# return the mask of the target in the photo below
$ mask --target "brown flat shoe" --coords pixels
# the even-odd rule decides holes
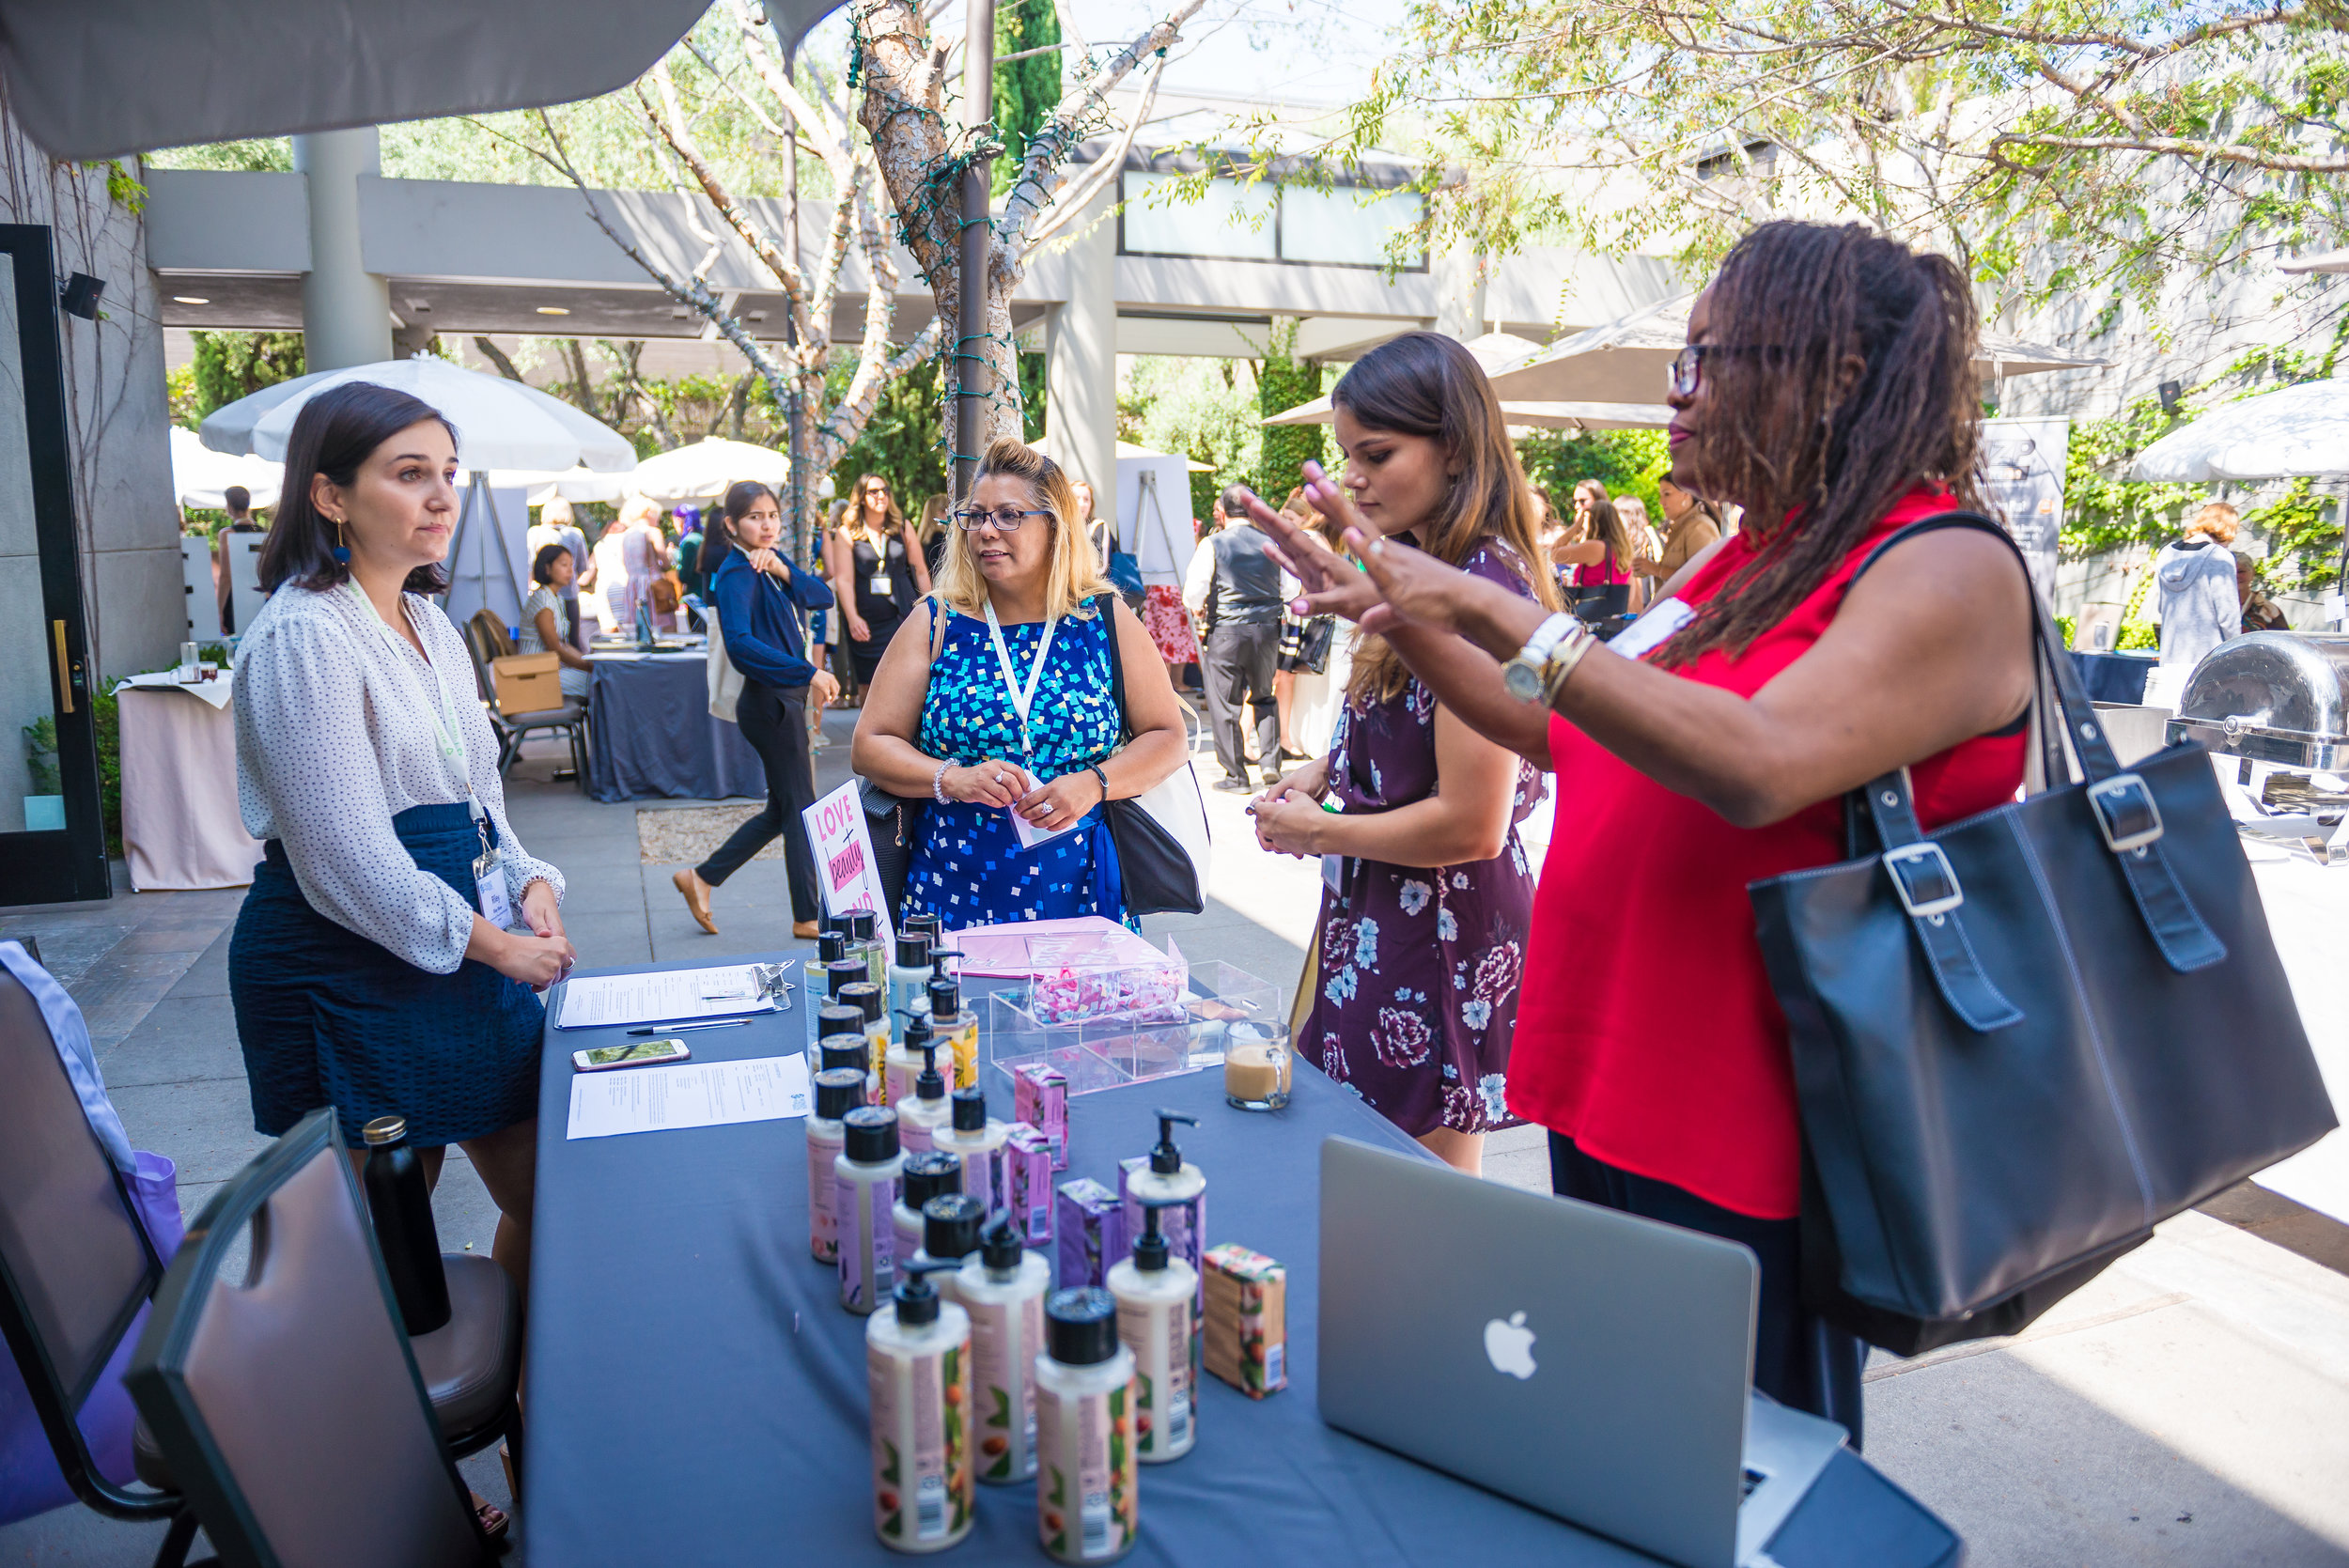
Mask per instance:
[[[813,921],[794,922],[792,929],[795,939],[815,939],[819,934],[818,923]]]
[[[691,869],[674,873],[673,882],[683,897],[692,915],[706,932],[714,935],[718,933],[704,887]]]

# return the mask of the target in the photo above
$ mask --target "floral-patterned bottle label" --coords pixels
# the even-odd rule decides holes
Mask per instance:
[[[1129,1548],[1138,1527],[1136,1470],[1128,1384],[1101,1393],[1065,1398],[1041,1382],[1036,1389],[1038,1429],[1038,1511],[1040,1540],[1046,1551],[1061,1560],[1079,1563],[1114,1559]]]
[[[1195,1413],[1199,1337],[1192,1327],[1196,1320],[1181,1301],[1119,1312],[1119,1338],[1136,1358],[1136,1453],[1148,1456],[1184,1446],[1190,1438]],[[1156,1352],[1163,1348],[1163,1361]]]
[[[810,1203],[810,1233],[812,1255],[818,1263],[836,1263],[838,1255],[838,1232],[837,1195],[834,1189],[834,1161],[841,1149],[840,1141],[829,1141],[811,1137],[806,1141]]]
[[[1036,1442],[1036,1405],[1033,1364],[1044,1334],[1043,1294],[1037,1293],[1018,1303],[965,1304],[971,1316],[974,1389],[973,1421],[978,1436],[974,1467],[982,1480],[1017,1481],[1033,1473]]]
[[[869,1312],[894,1290],[895,1242],[891,1212],[894,1200],[895,1182],[885,1180],[865,1184],[835,1179],[835,1219],[841,1298],[844,1306],[854,1312]]]
[[[972,1518],[972,1486],[967,1423],[971,1389],[969,1359],[960,1346],[902,1362],[878,1346],[868,1345],[868,1382],[872,1414],[875,1528],[885,1541],[922,1545],[950,1542],[967,1529]]]

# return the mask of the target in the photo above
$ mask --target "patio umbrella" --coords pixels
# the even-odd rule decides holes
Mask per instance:
[[[2304,382],[2222,406],[2142,449],[2132,467],[2131,476],[2140,480],[2181,483],[2349,474],[2349,380],[2335,379]]]
[[[1660,428],[1669,424],[1672,410],[1662,404],[1503,401],[1501,406],[1506,424],[1512,427],[1575,429]],[[1328,396],[1262,420],[1261,424],[1285,426],[1334,423],[1334,411]]]
[[[641,462],[630,475],[627,489],[665,505],[719,499],[732,482],[755,479],[780,491],[788,482],[789,459],[783,454],[763,446],[713,437],[657,455]]]
[[[169,446],[178,505],[184,508],[225,509],[225,489],[240,485],[249,491],[253,508],[275,507],[282,482],[283,464],[250,456],[235,456],[208,449],[195,432],[176,426],[169,428]]]
[[[558,497],[571,503],[614,503],[621,499],[631,488],[633,474],[598,474],[582,466],[557,473],[505,470],[491,472],[489,480],[492,489],[524,489],[529,505],[537,506]]]
[[[1684,296],[1654,304],[1624,318],[1579,333],[1523,362],[1492,373],[1494,389],[1506,401],[1563,400],[1651,405],[1664,391],[1668,366],[1686,345],[1687,318],[1694,296]],[[1974,364],[2001,375],[2098,366],[2106,361],[2074,357],[1999,334],[1983,333]]]

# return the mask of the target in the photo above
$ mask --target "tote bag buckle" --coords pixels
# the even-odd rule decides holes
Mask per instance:
[[[1937,842],[1923,841],[1886,850],[1881,859],[1891,877],[1899,900],[1911,918],[1935,919],[1961,907],[1966,900],[1952,863]]]
[[[2157,804],[2141,777],[2134,772],[2119,774],[2089,785],[2085,793],[2094,811],[2100,831],[2109,849],[2115,854],[2140,849],[2161,839],[2165,831]]]

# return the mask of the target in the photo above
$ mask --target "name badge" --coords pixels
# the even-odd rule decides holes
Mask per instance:
[[[870,581],[870,591],[876,596],[888,597],[892,592],[890,576],[886,571],[874,574]]]
[[[1607,644],[1612,652],[1626,658],[1637,659],[1659,645],[1694,617],[1694,610],[1675,597],[1659,600]]]
[[[473,862],[473,874],[476,888],[476,905],[483,918],[501,930],[510,928],[515,921],[503,866],[501,850],[491,846]]]

